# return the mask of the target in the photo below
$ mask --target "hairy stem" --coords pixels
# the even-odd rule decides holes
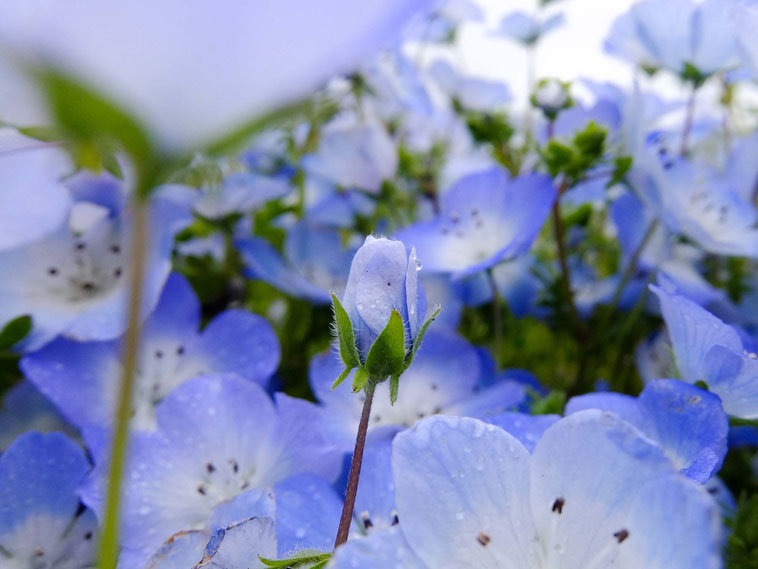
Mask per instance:
[[[118,557],[118,538],[121,491],[128,446],[130,420],[132,413],[133,390],[138,359],[143,281],[145,269],[144,256],[148,238],[147,229],[148,204],[146,199],[135,197],[133,201],[133,224],[130,247],[130,266],[128,317],[122,356],[123,367],[118,404],[113,434],[109,476],[106,499],[105,516],[99,547],[98,569],[115,569]]]
[[[335,543],[335,548],[343,544],[347,541],[355,504],[368,426],[372,402],[376,384],[371,378],[365,386],[365,398],[356,439],[344,504]]]
[[[610,305],[615,309],[620,300],[624,290],[630,281],[637,269],[641,256],[654,233],[658,225],[658,219],[653,219],[649,225],[642,239],[632,255],[627,265],[620,281],[615,291]]]

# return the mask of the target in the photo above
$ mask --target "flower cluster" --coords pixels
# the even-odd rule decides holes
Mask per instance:
[[[349,569],[756,569],[758,562],[758,119],[753,103],[758,85],[758,7],[749,0],[639,0],[612,22],[603,51],[629,70],[629,84],[535,74],[543,40],[558,41],[571,20],[571,1],[536,0],[533,11],[496,14],[473,0],[252,0],[245,2],[8,0],[0,12],[0,569]],[[503,61],[510,83],[475,75],[459,64],[463,37],[473,30],[491,44],[525,52],[526,77]]]

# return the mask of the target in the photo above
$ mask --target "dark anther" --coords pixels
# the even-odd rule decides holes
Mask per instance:
[[[617,540],[619,544],[621,543],[629,537],[629,531],[625,529],[623,529],[619,531],[613,534],[613,535]]]
[[[425,414],[422,412],[418,412],[417,415],[418,418],[421,419],[425,417]]]
[[[552,506],[552,512],[557,512],[558,514],[562,514],[562,511],[565,504],[565,499],[561,497],[558,497],[554,502]]]
[[[35,556],[40,557],[44,555],[44,551],[38,548],[34,551]]]
[[[201,485],[197,487],[197,492],[202,495],[206,495],[207,493],[207,491],[205,487]]]
[[[119,245],[113,245],[110,247],[110,251],[115,254],[116,254],[120,253],[121,249]]]
[[[719,490],[718,487],[712,487],[707,489],[708,493],[713,495],[717,494]]]
[[[387,282],[387,286],[391,286],[391,282]]]
[[[393,510],[392,515],[392,520],[391,525],[394,526],[399,524],[399,517],[397,512]]]
[[[84,534],[84,539],[89,541],[90,540],[91,540],[93,536],[93,532],[91,531],[89,531]]]
[[[86,282],[81,285],[82,289],[88,292],[91,292],[95,290],[95,284],[91,282]]]
[[[365,511],[360,514],[365,529],[370,529],[373,525],[373,524],[368,513],[368,512]]]
[[[245,481],[240,487],[240,491],[241,489],[243,491],[248,489],[250,485],[249,481]]]
[[[477,536],[477,540],[482,546],[486,546],[490,543],[491,539],[489,535],[485,534],[484,532],[480,532]]]
[[[379,415],[375,415],[374,417],[374,421],[378,423],[379,421],[380,423],[381,417],[380,415]]]
[[[234,459],[230,459],[229,462],[231,464],[233,472],[237,474],[239,470],[239,466],[236,460]]]
[[[183,355],[185,351],[185,349],[183,345],[181,345],[177,347],[176,353],[179,355]]]
[[[159,359],[161,359],[162,358],[164,354],[162,350],[156,350],[155,353],[155,357]]]
[[[432,414],[438,414],[442,413],[442,407],[438,406],[437,406],[433,409]]]
[[[49,267],[47,271],[49,275],[50,275],[54,276],[58,274],[58,269],[55,267]]]
[[[475,217],[479,215],[478,209],[472,209],[471,211],[471,215]]]
[[[78,250],[84,250],[86,247],[86,243],[80,242],[75,244],[75,249]]]
[[[216,471],[216,467],[210,462],[207,462],[206,465],[207,472],[210,474]]]
[[[438,389],[438,385],[436,383],[432,383],[430,386],[430,388],[434,391],[436,391]]]
[[[119,267],[115,269],[113,274],[114,274],[115,277],[118,278],[122,275],[122,269],[123,268]]]

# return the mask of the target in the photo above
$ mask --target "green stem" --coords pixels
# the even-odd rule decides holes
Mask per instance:
[[[123,366],[118,404],[113,434],[109,476],[102,533],[99,545],[98,569],[115,569],[119,553],[118,540],[121,491],[127,454],[133,393],[137,365],[140,333],[143,280],[145,270],[144,253],[147,243],[148,200],[135,196],[133,203],[133,224],[130,247],[130,271],[128,317],[122,356]]]
[[[353,514],[357,492],[368,426],[372,402],[376,385],[374,379],[370,379],[365,387],[365,398],[359,424],[344,503],[335,544],[335,549],[347,541]]]

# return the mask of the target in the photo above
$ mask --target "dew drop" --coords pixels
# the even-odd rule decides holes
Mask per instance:
[[[419,271],[423,268],[422,262],[418,259],[417,258],[415,262],[416,266],[416,270]]]

